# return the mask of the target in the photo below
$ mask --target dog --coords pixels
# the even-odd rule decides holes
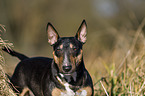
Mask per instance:
[[[57,32],[56,30],[51,23],[48,23],[47,25],[48,41],[53,48],[53,60],[52,58],[42,57],[34,57],[30,58],[26,56],[11,49],[11,50],[7,48],[3,48],[3,50],[9,53],[9,54],[18,58],[21,60],[16,67],[14,72],[10,80],[14,87],[13,89],[17,92],[22,93],[25,88],[29,88],[35,96],[93,96],[94,93],[93,84],[91,77],[85,67],[83,59],[83,44],[85,44],[86,40],[87,29],[87,25],[85,20],[83,20],[75,36],[73,37],[60,37]]]

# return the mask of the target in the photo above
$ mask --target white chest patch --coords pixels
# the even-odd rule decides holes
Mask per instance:
[[[78,92],[74,92],[71,88],[70,90],[70,85],[66,82],[64,83],[58,76],[56,77],[60,83],[64,85],[66,91],[65,92],[61,92],[61,95],[59,96],[87,96],[87,91],[85,90],[81,90],[81,93],[80,91]],[[64,75],[60,73],[60,76],[63,77],[64,77]]]
[[[83,91],[79,93],[77,92],[76,91],[76,96],[87,96],[87,91],[85,90],[81,90]]]
[[[82,92],[75,92],[69,88],[69,84],[67,83],[64,84],[66,90],[65,94],[64,92],[61,92],[61,96],[87,96],[87,91],[85,90],[80,91]]]
[[[75,96],[75,92],[72,92],[74,91],[69,88],[69,84],[67,83],[64,84],[66,91],[65,93],[61,92],[61,96]]]

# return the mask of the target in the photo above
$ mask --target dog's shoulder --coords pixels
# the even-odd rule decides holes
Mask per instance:
[[[33,57],[31,58],[30,58],[20,61],[21,64],[25,64],[26,63],[30,65],[36,65],[34,66],[39,65],[46,65],[52,63],[53,59],[52,58],[42,57]]]
[[[18,72],[19,71],[22,73],[33,74],[33,75],[37,73],[38,74],[43,74],[43,72],[48,71],[46,70],[51,69],[51,67],[53,59],[45,57],[34,57],[30,58],[20,61],[16,68],[16,72],[18,68]]]

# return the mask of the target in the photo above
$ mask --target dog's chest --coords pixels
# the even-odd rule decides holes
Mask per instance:
[[[75,92],[71,89],[70,88],[68,83],[66,83],[64,84],[65,88],[66,91],[60,93],[62,94],[59,96],[87,96],[87,91],[85,90],[81,90],[80,92],[76,91],[78,92]]]
[[[52,96],[88,96],[87,91],[87,89],[81,88],[77,88],[78,90],[76,91],[73,90],[70,84],[64,81],[57,76],[58,77],[56,77],[60,84],[62,84],[64,87],[64,89],[62,89],[54,88],[52,91]],[[62,73],[61,76],[62,77],[63,77]],[[76,89],[76,88],[75,88],[75,89]]]
[[[56,88],[55,87],[52,91],[52,96],[92,96],[88,94],[87,95],[87,90],[83,89],[81,89],[75,92],[70,88],[68,83],[65,83],[64,86],[65,86],[65,90],[60,89]]]

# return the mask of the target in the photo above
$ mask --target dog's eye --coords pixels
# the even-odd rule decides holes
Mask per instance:
[[[76,51],[77,49],[78,48],[74,47],[73,50]]]
[[[58,57],[62,52],[62,50],[60,49],[56,49],[55,52]]]
[[[60,52],[62,50],[60,49],[56,49],[57,52]]]

